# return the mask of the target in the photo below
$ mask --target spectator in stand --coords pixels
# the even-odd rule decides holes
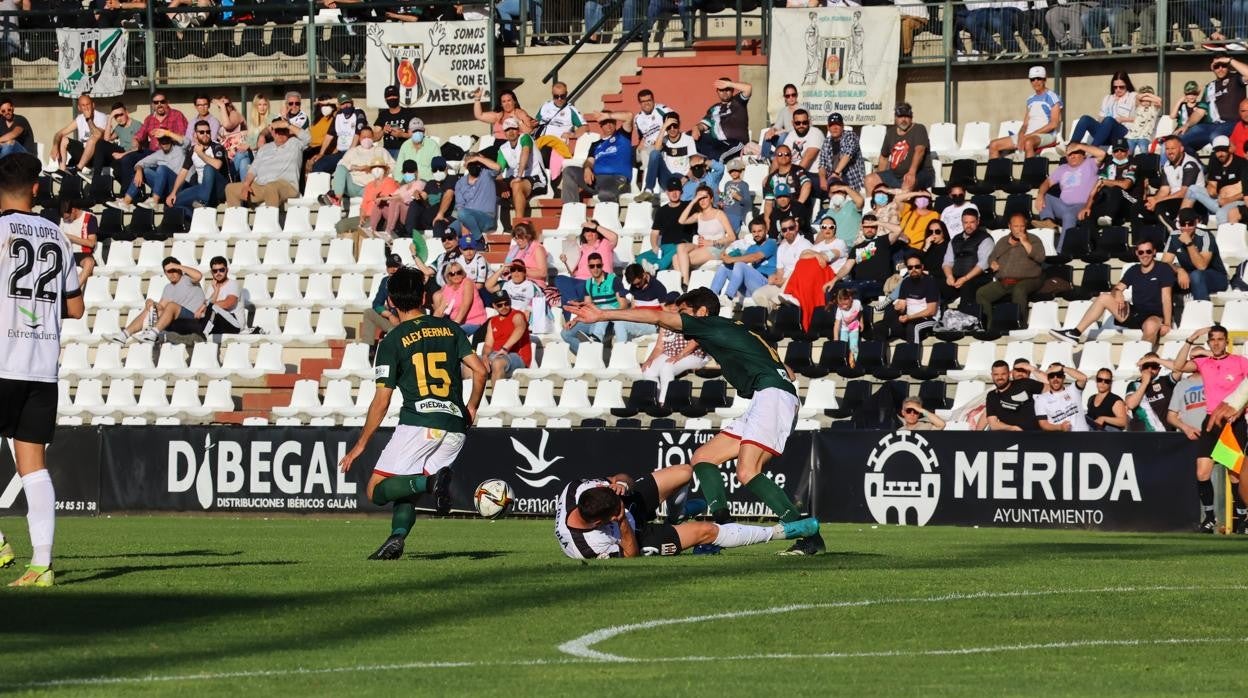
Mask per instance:
[[[363,312],[363,322],[361,332],[361,340],[371,348],[375,348],[379,339],[385,336],[391,329],[399,324],[400,320],[397,314],[389,303],[388,292],[389,277],[393,275],[403,264],[398,254],[388,254],[385,263],[386,274],[382,276],[370,307]]]
[[[633,151],[631,140],[632,114],[627,112],[604,112],[589,115],[598,121],[601,131],[601,138],[591,146],[589,154],[582,167],[568,166],[563,169],[561,187],[563,203],[578,202],[582,194],[596,195],[599,201],[617,202],[620,196],[629,192],[632,179]]]
[[[374,127],[380,127],[381,131],[383,148],[393,157],[398,157],[399,149],[412,136],[414,122],[420,120],[414,107],[401,107],[398,87],[392,84],[386,86],[384,90],[384,100],[387,106],[379,111],[374,123]]]
[[[828,205],[822,217],[834,219],[838,238],[848,245],[852,245],[858,239],[862,219],[863,197],[857,190],[845,184],[833,184],[828,190]]]
[[[431,307],[436,307],[438,289],[446,285],[446,272],[451,263],[456,262],[462,258],[462,252],[459,246],[460,242],[459,236],[452,231],[448,230],[441,234],[442,252],[434,258],[431,264],[427,265],[418,257],[414,258],[414,265],[425,276],[427,294]]]
[[[223,146],[229,166],[228,174],[233,181],[241,181],[242,176],[238,174],[237,167],[233,164],[238,156],[243,153],[249,153],[247,142],[247,125],[242,113],[227,97],[221,96],[212,100],[212,108],[221,125],[217,134],[219,143]]]
[[[544,297],[542,289],[533,281],[527,278],[527,270],[523,261],[517,260],[502,265],[485,281],[485,289],[497,298],[498,294],[506,295],[510,300],[514,309],[528,317],[533,309],[533,300],[540,297]]]
[[[167,97],[163,92],[157,91],[152,98],[152,112],[143,120],[142,124],[133,137],[133,142],[125,145],[134,148],[118,158],[114,165],[115,178],[120,182],[131,176],[135,171],[135,167],[139,161],[160,149],[159,140],[162,136],[169,137],[172,144],[172,134],[180,136],[186,131],[188,125],[185,116],[179,111],[170,107]]]
[[[585,280],[581,293],[581,301],[606,309],[628,308],[629,304],[623,284],[615,274],[607,271],[603,257],[597,253],[591,253],[588,258],[589,278]],[[574,355],[583,341],[604,342],[610,322],[606,321],[589,324],[580,322],[573,316],[565,322],[561,335]],[[637,325],[651,332],[655,331],[649,326],[641,326],[636,323],[615,323],[615,341],[628,341],[630,333],[628,328]],[[563,296],[564,304],[573,300],[574,296]],[[640,336],[643,332],[637,332],[632,336]]]
[[[638,157],[636,162],[644,164],[649,163],[651,155],[657,148],[660,140],[664,135],[663,126],[669,114],[673,113],[672,109],[665,104],[657,103],[653,91],[649,89],[643,89],[638,92],[637,97],[639,109],[633,116],[632,131],[636,136],[636,152]]]
[[[396,159],[398,171],[402,172],[404,163],[411,161],[417,164],[417,180],[426,181],[430,179],[433,173],[432,162],[441,154],[438,144],[432,139],[426,139],[426,127],[421,118],[413,117],[408,123],[409,134],[399,147]]]
[[[185,160],[185,152],[180,148],[175,148],[175,141],[171,135],[162,135],[158,140],[158,149],[137,162],[134,168],[132,181],[121,198],[108,203],[109,206],[131,213],[134,209],[134,201],[140,197],[146,183],[150,195],[140,204],[146,208],[153,209],[161,203],[170,191],[174,181]]]
[[[946,285],[942,290],[945,301],[949,302],[955,297],[960,299],[961,307],[965,308],[975,301],[978,290],[989,282],[990,258],[994,245],[992,238],[987,232],[979,227],[980,222],[978,212],[969,210],[963,214],[963,234],[951,237],[942,265]]]
[[[828,269],[827,278],[819,289],[822,294],[820,299],[825,302],[832,297],[832,292],[838,280],[848,277],[853,265],[849,257],[849,246],[838,236],[835,219],[825,215],[819,222],[819,230],[816,236],[811,250],[802,253],[800,258],[814,258],[820,267]],[[810,306],[812,314],[815,303],[804,302],[803,307]]]
[[[415,160],[408,160],[401,165],[403,170],[398,182],[389,178],[371,181],[365,188],[364,200],[361,206],[361,218],[366,218],[361,227],[366,233],[370,231],[389,242],[394,238],[407,233],[403,230],[410,206],[418,194],[423,191],[425,183],[417,178],[417,166]]]
[[[505,263],[513,264],[519,261],[525,268],[527,278],[542,288],[546,288],[548,269],[548,255],[543,245],[536,240],[536,235],[530,223],[514,223],[511,234],[512,241],[505,259]]]
[[[0,157],[17,152],[23,152],[37,154],[37,147],[30,124],[24,116],[15,114],[13,97],[0,97]]]
[[[615,267],[615,247],[619,239],[618,233],[602,226],[595,219],[584,222],[578,239],[577,258],[571,261],[566,253],[560,253],[560,259],[568,275],[557,275],[554,281],[561,297],[567,301],[579,302],[584,296],[585,283],[591,276],[590,262],[595,256],[604,263],[604,268],[609,274]]]
[[[624,279],[628,285],[628,296],[633,308],[661,308],[668,293],[667,289],[640,264],[634,263],[627,266],[624,271]]]
[[[856,363],[858,355],[858,348],[862,326],[862,305],[850,288],[840,288],[834,295],[835,311],[832,337],[833,341],[842,341],[846,343],[851,359]]]
[[[1132,121],[1128,124],[1126,137],[1129,147],[1129,153],[1133,155],[1149,151],[1164,104],[1156,95],[1153,87],[1145,85],[1139,88],[1136,101],[1136,106]]]
[[[52,146],[52,157],[58,166],[70,172],[85,169],[91,161],[97,144],[108,125],[108,115],[103,112],[96,110],[94,101],[90,95],[84,94],[77,98],[77,114],[69,124],[55,134]]]
[[[1050,330],[1050,334],[1061,340],[1076,344],[1082,341],[1082,334],[1108,310],[1118,326],[1130,329],[1142,329],[1144,340],[1154,345],[1172,329],[1172,289],[1178,278],[1170,265],[1157,263],[1156,248],[1150,240],[1143,240],[1136,245],[1135,253],[1140,263],[1127,269],[1119,282],[1112,287],[1111,291],[1099,294],[1075,328],[1063,330]],[[1125,300],[1124,291],[1129,288],[1133,291],[1131,304]]]
[[[783,291],[803,252],[812,248],[812,243],[805,237],[799,234],[800,224],[796,217],[790,216],[780,221],[781,238],[776,251],[776,268],[768,279],[768,283],[751,294],[755,304],[771,309],[778,307],[783,297]]]
[[[1050,5],[1045,18],[1049,31],[1057,40],[1054,47],[1064,52],[1081,52],[1085,50],[1085,42],[1083,34],[1083,19],[1092,3],[1074,0],[1063,3],[1057,3]]]
[[[482,297],[477,291],[475,283],[467,278],[467,273],[460,260],[456,259],[448,264],[445,269],[445,284],[434,296],[434,316],[444,317],[460,325],[466,335],[472,336],[486,321],[486,313]]]
[[[688,371],[693,371],[703,368],[708,362],[708,357],[695,340],[686,338],[683,334],[660,326],[658,339],[650,354],[641,365],[643,379],[656,381],[658,388],[658,399],[660,404],[664,404],[670,383],[678,376]],[[664,299],[663,309],[674,313],[677,309],[676,304],[680,294],[673,292]]]
[[[991,306],[1002,298],[1009,296],[1011,302],[1017,305],[1021,316],[1026,317],[1029,297],[1040,288],[1043,282],[1043,265],[1045,254],[1042,241],[1035,235],[1027,231],[1027,216],[1020,212],[1014,212],[1009,221],[1009,234],[997,241],[989,255],[989,268],[995,277],[994,281],[980,287],[975,293],[975,301],[988,319],[988,328],[993,329],[993,316]]]
[[[672,268],[680,244],[693,242],[694,226],[682,224],[680,220],[684,207],[681,198],[683,186],[682,179],[678,176],[671,176],[666,183],[666,191],[667,201],[655,210],[650,235],[650,249],[636,255],[636,261],[647,267],[652,273]]]
[[[799,109],[799,94],[795,85],[790,83],[784,85],[782,89],[783,103],[777,111],[773,123],[763,133],[760,145],[760,155],[763,159],[770,160],[772,156],[772,152],[786,133],[792,130],[794,113]]]
[[[1105,220],[1115,225],[1120,225],[1131,216],[1135,200],[1131,193],[1136,184],[1136,168],[1129,155],[1130,147],[1127,140],[1119,139],[1112,147],[1112,155],[1107,156],[1105,152],[1092,146],[1082,146],[1089,160],[1099,161],[1100,167],[1097,180],[1084,207],[1078,212],[1078,220],[1098,222]]]
[[[1128,383],[1124,400],[1124,405],[1130,418],[1128,430],[1138,432],[1163,432],[1182,428],[1176,425],[1167,426],[1169,422],[1167,412],[1177,385],[1182,374],[1175,371],[1161,375],[1161,367],[1173,368],[1172,362],[1163,359],[1155,352],[1148,352],[1136,362],[1141,377]],[[1200,418],[1194,426],[1195,434],[1190,437],[1193,441],[1198,437],[1201,422],[1204,416],[1202,386]]]
[[[1095,154],[1103,155],[1103,151],[1096,151],[1093,158],[1088,157],[1089,151],[1081,144],[1073,144],[1067,148],[1066,163],[1054,170],[1038,189],[1034,204],[1037,216],[1044,225],[1051,227],[1056,220],[1059,231],[1055,242],[1057,249],[1061,250],[1066,232],[1078,225],[1080,213],[1091,198],[1098,184],[1098,167]],[[1059,196],[1048,192],[1055,184],[1060,186]]]
[[[495,4],[500,20],[500,30],[503,46],[508,47],[518,47],[521,23],[521,1],[526,2],[527,17],[532,20],[533,28],[530,38],[530,45],[535,47],[549,45],[546,39],[542,38],[542,17],[543,3],[539,0],[501,0]]]
[[[1241,222],[1244,198],[1243,183],[1248,174],[1248,160],[1233,153],[1229,139],[1223,136],[1214,137],[1212,145],[1212,152],[1206,173],[1205,188],[1189,187],[1185,196],[1185,206],[1190,201],[1200,203],[1206,210],[1215,213],[1219,224]]]
[[[899,189],[889,189],[885,183],[881,183],[872,190],[872,212],[875,216],[882,230],[890,234],[900,233],[901,229],[900,221],[901,205],[896,197],[903,192]],[[901,250],[895,250],[895,262],[900,262]]]
[[[770,220],[769,229],[769,235],[778,238],[782,236],[782,225],[786,219],[792,217],[798,221],[800,234],[810,240],[809,223],[805,210],[798,205],[793,191],[787,183],[779,183],[773,190],[774,199],[768,202],[773,205],[768,212],[765,206],[764,220]]]
[[[272,120],[280,119],[291,125],[303,130],[307,130],[309,125],[309,116],[302,109],[302,98],[300,93],[296,91],[287,91],[284,96],[285,112]],[[343,99],[345,93],[338,96],[339,111],[341,112],[344,104]],[[348,96],[346,106],[349,110],[352,105]]]
[[[1210,300],[1211,294],[1219,293],[1228,289],[1228,276],[1214,236],[1198,227],[1198,222],[1204,218],[1191,209],[1183,209],[1179,214],[1174,232],[1170,235],[1164,251],[1158,257],[1159,262],[1172,265],[1176,274],[1178,287],[1191,295],[1193,300],[1202,301]]]
[[[687,202],[694,198],[699,187],[705,186],[715,192],[720,191],[720,184],[726,168],[723,163],[709,159],[702,155],[694,153],[690,158],[689,170],[683,181],[681,196],[682,200]]]
[[[521,133],[531,134],[536,127],[536,122],[520,105],[514,92],[506,89],[498,94],[499,106],[499,111],[483,111],[481,105],[481,99],[484,93],[484,89],[478,89],[474,94],[474,101],[473,105],[474,117],[479,121],[491,125],[491,132],[497,141],[505,138],[503,127],[504,120],[508,118],[514,118],[519,122]],[[489,153],[482,153],[488,157]]]
[[[748,101],[752,93],[752,87],[749,83],[732,81],[728,78],[721,78],[713,82],[719,101],[710,107],[701,121],[696,124],[692,136],[697,142],[697,151],[709,159],[724,162],[737,156],[750,140],[748,113]]]
[[[551,99],[541,105],[536,114],[537,125],[535,129],[542,138],[547,137],[554,139],[551,145],[539,144],[539,149],[545,149],[544,156],[548,159],[550,150],[556,146],[567,153],[562,155],[566,158],[571,156],[569,145],[571,141],[586,132],[587,126],[584,118],[577,107],[569,102],[569,89],[566,83],[559,81],[552,85]],[[551,160],[550,165],[556,164]]]
[[[67,240],[78,248],[74,253],[74,260],[79,269],[79,287],[84,288],[96,265],[93,255],[97,243],[98,223],[96,216],[90,212],[90,202],[82,200],[62,199],[60,230]]]
[[[1122,49],[1129,48],[1131,35],[1137,23],[1136,14],[1132,8],[1134,3],[1130,0],[1100,0],[1090,6],[1084,16],[1084,34],[1087,38],[1092,52],[1107,52],[1116,47]],[[1102,30],[1108,26],[1112,42],[1107,46],[1101,37]]]
[[[942,221],[936,220],[928,224],[927,234],[921,254],[925,269],[933,269],[942,268],[945,255],[950,243],[951,236],[947,229]],[[942,300],[946,292],[942,283]],[[943,281],[938,278],[938,282]]]
[[[208,121],[212,141],[218,141],[218,134],[221,124],[217,118],[211,114],[211,100],[208,95],[202,94],[194,97],[193,103],[195,110],[195,114],[188,118],[188,124],[184,132],[178,135],[181,137],[175,139],[178,143],[184,146],[196,140],[194,136],[195,124],[200,121]]]
[[[122,331],[108,335],[107,340],[123,344],[133,341],[152,343],[176,321],[194,321],[198,318],[202,318],[206,300],[205,295],[199,284],[203,276],[194,266],[181,264],[177,258],[167,256],[162,262],[162,267],[169,283],[165,287],[159,300],[147,299],[141,312]]]
[[[677,0],[649,0],[646,18],[646,26],[655,27],[656,31],[652,40],[654,44],[662,44],[662,37],[666,30],[666,23],[658,21],[664,15],[679,15],[682,27],[682,35],[686,47],[691,47],[693,42],[693,32],[694,12],[696,8],[702,5],[702,0],[692,0],[684,2]]]
[[[361,138],[373,138],[365,112],[354,107],[353,97],[344,92],[337,96],[338,108],[334,120],[320,151],[309,160],[313,171],[335,174],[341,161],[349,150],[359,145]]]
[[[225,192],[227,206],[237,206],[245,202],[253,204],[260,203],[275,207],[282,207],[288,200],[298,198],[298,183],[303,154],[308,138],[307,131],[280,120],[270,124],[273,140],[260,148],[243,181],[226,185]]]
[[[933,196],[929,191],[919,190],[899,194],[896,200],[900,207],[899,225],[902,231],[902,239],[911,249],[922,251],[926,239],[928,226],[934,221],[939,220],[939,214],[931,208]]]
[[[263,94],[258,94],[253,97],[244,138],[246,147],[240,150],[234,157],[232,162],[239,175],[239,181],[244,180],[251,165],[260,149],[268,142],[272,141],[272,120],[270,116],[270,102]]]
[[[226,258],[218,255],[211,258],[209,265],[211,277],[208,290],[205,296],[205,305],[195,313],[196,319],[205,321],[205,335],[239,334],[244,328],[244,322],[238,312],[241,309],[239,305],[242,294],[241,288],[236,280],[229,278],[229,270]]]
[[[1233,153],[1241,156],[1245,155],[1246,142],[1248,142],[1248,99],[1240,102],[1237,113],[1238,117],[1229,135],[1229,141]]]
[[[892,306],[885,309],[884,322],[888,338],[902,339],[909,342],[920,343],[925,335],[935,328],[939,313],[940,289],[936,280],[925,272],[921,256],[914,252],[909,252],[905,260],[906,276],[902,279],[899,289],[899,296]]]
[[[1039,429],[1036,413],[1035,397],[1043,393],[1044,384],[1029,377],[1030,369],[1026,363],[1017,376],[1012,374],[1008,362],[999,359],[992,364],[990,374],[994,389],[989,391],[985,399],[985,410],[990,431],[1035,431]]]
[[[898,7],[900,18],[900,37],[902,62],[912,59],[915,42],[915,37],[929,22],[929,11],[920,0],[896,0],[894,4]],[[1023,30],[1023,36],[1028,36],[1030,30]]]
[[[920,400],[916,398],[907,398],[902,402],[901,415],[902,424],[899,429],[909,431],[939,431],[945,428],[946,422],[934,413],[924,408]]]
[[[192,208],[213,207],[224,199],[224,191],[228,175],[225,148],[212,140],[212,133],[206,119],[194,123],[192,135],[195,139],[183,149],[184,161],[164,202],[166,206],[185,209],[189,220]]]
[[[963,214],[968,210],[974,210],[978,215],[978,210],[974,204],[967,201],[965,185],[960,184],[950,184],[947,190],[950,202],[940,213],[940,217],[945,226],[949,236],[961,234]]]
[[[1164,150],[1165,156],[1162,162],[1162,173],[1163,183],[1153,195],[1144,197],[1138,216],[1143,219],[1155,219],[1173,220],[1185,202],[1190,188],[1205,189],[1205,180],[1203,169],[1198,160],[1184,150],[1181,139],[1174,135],[1164,138]]]
[[[717,295],[723,295],[735,302],[739,292],[748,297],[768,283],[768,279],[775,271],[778,243],[767,235],[767,229],[761,218],[755,218],[750,224],[751,243],[739,250],[734,244],[722,258],[722,263],[716,270],[710,288]]]
[[[527,314],[513,308],[513,299],[507,292],[498,292],[491,297],[491,305],[497,314],[488,319],[482,350],[482,354],[490,368],[490,378],[494,382],[511,377],[516,369],[529,367],[532,362],[532,342]]]
[[[809,204],[813,191],[812,180],[805,168],[792,162],[794,150],[787,144],[782,143],[775,150],[775,163],[772,171],[764,182],[763,193],[764,198],[763,215],[770,229],[773,220],[780,217],[773,215],[778,185],[783,184],[792,197],[795,209],[802,213],[799,217],[803,219],[803,228],[809,221]]]
[[[1213,121],[1210,115],[1210,107],[1208,102],[1204,100],[1202,89],[1195,80],[1189,80],[1184,85],[1183,94],[1174,106],[1171,115],[1176,127],[1172,134],[1182,137],[1185,148],[1194,153],[1198,150],[1187,146],[1188,138],[1202,138],[1206,143],[1213,138],[1209,133],[1213,127]]]
[[[1126,430],[1128,419],[1125,403],[1122,398],[1111,391],[1113,375],[1110,370],[1102,368],[1096,372],[1095,380],[1096,393],[1088,398],[1086,406],[1086,419],[1088,427],[1092,431],[1117,432]]]
[[[546,175],[534,150],[534,144],[531,136],[520,134],[518,121],[512,117],[504,122],[505,140],[499,143],[496,160],[500,168],[500,176],[497,181],[501,198],[509,200],[518,218],[527,218],[530,195],[545,193],[548,187]]]
[[[892,257],[901,231],[880,233],[879,222],[874,214],[864,214],[861,225],[861,241],[857,242],[850,251],[850,260],[853,264],[850,279],[842,280],[840,285],[854,290],[863,303],[875,300],[881,294],[884,282],[892,273],[893,266]]]
[[[746,182],[742,179],[745,166],[743,159],[738,158],[729,162],[726,168],[729,175],[729,181],[725,183],[722,197],[721,206],[729,221],[731,230],[735,232],[740,230],[747,216],[751,216],[753,212],[753,193]]]
[[[691,158],[696,155],[696,144],[692,136],[681,131],[681,123],[679,114],[670,111],[664,118],[663,133],[655,148],[648,156],[643,191],[636,199],[641,202],[652,201],[656,198],[652,192],[659,183],[666,184],[674,176],[682,178],[689,174]]]
[[[812,126],[811,115],[804,109],[798,109],[793,114],[792,129],[783,134],[779,144],[787,146],[791,149],[793,164],[800,167],[804,170],[809,171],[817,165],[817,161],[822,149],[825,138],[822,131]]]
[[[1056,145],[1059,141],[1059,136],[1063,106],[1061,98],[1054,92],[1046,88],[1047,71],[1041,66],[1035,66],[1029,69],[1029,79],[1034,93],[1027,98],[1022,131],[1015,136],[1006,136],[992,140],[989,145],[989,158],[996,158],[1005,153],[1017,150],[1023,150],[1026,157],[1032,157],[1044,148]]]
[[[715,205],[715,197],[713,191],[706,187],[699,187],[698,192],[685,208],[679,220],[683,225],[695,225],[697,230],[697,238],[695,242],[686,243],[679,246],[675,266],[681,270],[683,287],[688,288],[690,279],[690,270],[722,257],[724,250],[736,240],[736,235],[726,214]]]
[[[467,279],[473,283],[478,290],[482,290],[489,275],[489,265],[482,254],[478,254],[478,248],[471,239],[464,239],[459,242],[461,255],[459,262],[465,271]],[[488,300],[483,297],[483,301]]]
[[[818,165],[821,191],[828,192],[837,185],[847,185],[849,189],[856,191],[864,187],[865,179],[864,171],[865,167],[857,135],[850,129],[845,129],[842,113],[834,112],[828,116],[826,136],[823,141]]]
[[[414,245],[420,248],[423,244],[423,231],[433,231],[434,235],[439,237],[446,226],[445,222],[438,225],[435,221],[444,199],[453,196],[453,190],[458,181],[457,177],[448,178],[447,163],[441,155],[435,155],[430,161],[431,174],[427,180],[423,191],[417,191],[409,208],[406,220],[406,227],[411,233]]]
[[[304,157],[306,171],[311,171],[313,164],[312,158],[319,154],[327,139],[334,124],[336,112],[336,99],[326,95],[317,98],[310,126],[306,129],[309,135],[309,141]]]
[[[1052,363],[1046,371],[1047,383],[1045,392],[1035,397],[1035,409],[1040,429],[1044,431],[1080,432],[1089,431],[1082,397],[1082,393],[1087,381],[1086,375],[1072,367],[1067,367],[1059,363]],[[1073,380],[1074,384],[1066,384],[1067,377]]]
[[[115,101],[109,112],[110,119],[101,140],[94,144],[94,153],[90,161],[92,172],[97,174],[110,167],[119,175],[122,171],[118,161],[135,148],[136,136],[141,127],[141,123],[131,118],[124,103]]]
[[[1207,104],[1207,112],[1210,122],[1202,122],[1187,128],[1182,135],[1182,144],[1189,153],[1196,153],[1211,142],[1212,138],[1218,135],[1229,136],[1234,126],[1239,105],[1248,95],[1245,85],[1248,78],[1248,63],[1223,55],[1214,58],[1210,65],[1215,77],[1207,84],[1198,103]]]
[[[1092,145],[1103,148],[1120,139],[1126,137],[1128,125],[1134,118],[1137,99],[1137,95],[1129,76],[1125,71],[1116,71],[1111,78],[1109,94],[1103,99],[1098,116],[1084,115],[1079,117],[1071,136],[1071,143],[1080,144],[1084,142],[1085,136],[1090,136]]]
[[[484,232],[496,228],[498,206],[495,179],[500,168],[497,162],[478,153],[465,156],[463,163],[466,174],[459,176],[453,190],[446,192],[434,221],[435,227],[439,221],[446,222],[449,228],[484,246]],[[454,219],[448,219],[448,212],[452,212],[452,204]]]
[[[326,205],[346,207],[346,197],[363,197],[365,186],[371,182],[391,175],[394,171],[394,160],[386,150],[380,146],[375,136],[380,135],[380,129],[374,130],[366,128],[360,135],[357,144],[342,154],[333,173],[331,191],[320,196],[320,204]]]
[[[930,143],[926,128],[914,122],[912,106],[902,101],[894,108],[895,124],[887,128],[876,168],[865,180],[867,190],[873,191],[882,183],[893,189],[899,189],[905,192],[930,189],[934,183],[934,171],[931,160]]]

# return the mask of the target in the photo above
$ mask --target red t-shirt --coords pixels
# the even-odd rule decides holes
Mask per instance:
[[[497,315],[489,319],[490,327],[493,334],[495,350],[502,350],[503,345],[508,341],[514,331],[514,323],[517,317],[523,316],[519,311],[514,310],[505,316]],[[516,353],[521,357],[526,367],[530,367],[532,363],[532,354],[530,333],[527,324],[523,334],[516,344],[509,349],[509,353]]]
[[[1234,127],[1229,137],[1232,146],[1231,151],[1233,154],[1245,157],[1245,144],[1248,143],[1248,126],[1242,121],[1238,121]]]

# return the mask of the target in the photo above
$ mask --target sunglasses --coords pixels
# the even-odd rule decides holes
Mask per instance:
[[[799,229],[797,227],[789,226],[787,227],[782,227],[781,230],[783,232],[795,232]]]
[[[1150,249],[1146,249],[1142,250],[1136,250],[1136,256],[1145,256],[1154,254],[1156,250]]]
[[[919,414],[918,410],[911,408],[907,408],[903,410],[903,414]]]
[[[599,269],[603,268],[603,264],[592,264],[592,263],[588,265],[588,268],[593,269]]]
[[[213,268],[211,269],[212,273],[226,273],[227,269],[223,267],[219,268]]]
[[[466,273],[461,270],[457,271],[451,271],[447,272],[447,276],[450,277],[462,276]]]
[[[782,158],[787,158],[791,157],[791,153],[781,153],[777,152],[775,157]]]
[[[791,93],[784,93],[783,97],[788,98],[795,98],[799,95],[795,92]]]
[[[1098,384],[1110,384],[1113,380],[1109,378],[1096,377],[1094,381]]]
[[[567,95],[565,94],[556,94],[552,95],[552,100],[562,100],[567,99]]]
[[[793,125],[797,126],[798,125],[809,125],[811,121],[807,120],[802,120],[804,121],[795,121],[794,120]]]
[[[1034,82],[1038,81],[1042,82],[1046,79],[1044,78],[1030,78],[1030,81]]]
[[[492,304],[496,308],[509,307],[512,303],[509,301],[499,301]]]
[[[1050,379],[1064,378],[1065,376],[1064,372],[1060,371],[1056,371],[1058,372],[1053,372],[1047,373],[1047,377]]]
[[[152,104],[160,105],[161,104],[167,104],[168,102],[167,100],[163,99],[152,99]]]
[[[167,274],[182,274],[181,270],[174,268],[170,268],[163,271]]]
[[[1116,89],[1120,88],[1124,89],[1128,86],[1122,83],[1116,83],[1112,86]]]
[[[301,102],[299,101],[287,101],[286,104],[292,106],[297,106],[301,104]]]
[[[1186,222],[1179,222],[1179,227],[1184,228],[1196,228],[1196,222],[1192,221]]]
[[[526,273],[526,269],[513,269],[509,271],[512,274],[521,274]]]
[[[195,133],[201,135],[211,135],[211,131],[209,130],[196,130]]]
[[[836,226],[830,225],[821,225],[820,228],[824,230],[834,230]]]
[[[935,234],[942,234],[944,230],[937,228],[932,228],[934,229],[930,229],[926,232],[930,235]]]
[[[921,265],[906,265],[906,269],[909,270],[920,270],[924,267]]]
[[[1150,362],[1141,365],[1141,370],[1151,370],[1156,371],[1160,370],[1160,363]]]
[[[678,124],[671,124],[666,127],[665,130],[678,130],[680,129],[680,125]]]

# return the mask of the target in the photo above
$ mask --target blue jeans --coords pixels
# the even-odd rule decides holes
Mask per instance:
[[[1078,226],[1078,212],[1084,207],[1080,204],[1068,204],[1052,194],[1045,194],[1045,206],[1038,216],[1045,218],[1060,220],[1059,243],[1066,230]]]
[[[1085,36],[1093,49],[1106,49],[1105,44],[1101,37],[1103,28],[1109,27],[1112,43],[1124,47],[1129,41],[1129,24],[1134,18],[1134,12],[1127,6],[1102,3],[1089,8],[1083,19],[1084,31]]]
[[[627,321],[613,321],[613,333],[615,342],[626,342],[641,337],[656,334],[657,330],[656,326],[650,324]]]
[[[1209,300],[1212,293],[1218,293],[1224,291],[1228,288],[1228,277],[1225,272],[1211,269],[1193,270],[1188,272],[1190,281],[1189,291],[1194,300]]]
[[[711,285],[711,290],[718,295],[725,295],[731,299],[735,299],[738,293],[744,289],[745,297],[749,297],[757,290],[767,284],[767,278],[753,266],[747,263],[738,262],[730,265],[722,263],[717,270]]]
[[[339,162],[343,155],[343,151],[333,151],[320,158],[313,167],[312,171],[317,172],[324,172],[332,175],[336,169]]]
[[[497,224],[494,214],[472,209],[457,208],[454,213],[455,218],[449,225],[453,230],[457,225],[462,228],[461,234],[469,235],[478,246],[478,250],[483,250],[484,234],[487,230],[493,231]]]
[[[588,323],[578,322],[570,328],[562,331],[560,335],[569,346],[570,351],[574,354],[578,351],[581,341],[577,336],[577,332],[583,332],[596,338],[601,342],[605,339],[606,334],[610,321],[601,321],[599,322],[590,324]]]
[[[652,192],[656,186],[666,187],[666,182],[671,178],[672,174],[667,167],[660,150],[654,150],[650,152],[645,170],[646,174],[643,189]]]
[[[1222,34],[1229,39],[1242,39],[1248,36],[1248,0],[1224,0],[1222,12]]]
[[[1099,120],[1089,115],[1084,115],[1079,118],[1072,133],[1071,142],[1076,143],[1081,143],[1085,134],[1091,134],[1091,144],[1098,147],[1103,148],[1110,146],[1115,141],[1126,136],[1127,128],[1111,117],[1106,117]]]
[[[0,145],[0,157],[15,153],[24,153],[28,152],[20,143],[13,142]]]
[[[502,21],[504,32],[514,32],[518,30],[513,26],[519,22],[521,13],[520,0],[504,0],[496,6]],[[529,0],[527,16],[532,22],[534,35],[542,33],[542,18],[543,8],[542,3],[535,0]]]
[[[1219,135],[1229,136],[1234,127],[1234,120],[1215,123],[1194,124],[1180,137],[1186,151],[1194,155],[1203,147],[1210,144],[1213,138]]]
[[[143,171],[143,180],[153,196],[163,200],[171,190],[176,174],[166,166],[144,166]],[[135,185],[132,181],[125,193],[133,202],[140,196],[140,187]]]
[[[213,167],[205,167],[202,180],[192,186],[185,186],[178,192],[174,206],[188,209],[192,208],[192,203],[198,201],[208,206],[213,206],[223,200],[224,184],[224,179]]]
[[[232,161],[233,165],[238,176],[237,181],[241,182],[245,180],[248,171],[254,159],[253,153],[249,150],[245,150],[235,154]]]
[[[693,2],[686,0],[678,4],[672,0],[649,0],[647,15],[647,24],[652,25],[663,14],[679,14],[681,20],[683,37],[687,41],[692,40],[693,22]]]
[[[1223,206],[1219,206],[1215,197],[1210,195],[1204,188],[1193,186],[1188,187],[1184,199],[1195,201],[1206,209],[1208,213],[1212,213],[1216,215],[1218,223],[1223,224],[1229,222],[1229,212],[1239,207],[1240,203],[1233,203]]]
[[[1008,45],[1002,20],[997,8],[973,9],[967,14],[966,23],[968,31],[972,36],[974,48],[980,52],[996,54],[1000,52],[994,42],[993,33],[1002,33],[1002,45]]]
[[[728,218],[733,231],[736,232],[740,230],[747,217],[753,214],[753,208],[742,202],[740,203],[729,203],[722,206],[722,208]],[[817,184],[811,189],[817,188]],[[812,198],[816,197],[812,192]]]
[[[1140,153],[1144,153],[1148,152],[1151,143],[1151,139],[1143,138],[1134,138],[1128,139],[1129,153],[1132,156]]]

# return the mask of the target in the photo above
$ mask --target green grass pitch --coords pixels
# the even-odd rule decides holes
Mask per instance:
[[[0,589],[0,692],[69,695],[252,695],[765,696],[1243,695],[1248,683],[1238,665],[1245,641],[1245,540],[1211,536],[825,525],[830,554],[807,559],[776,556],[783,543],[726,551],[718,556],[576,562],[559,554],[548,521],[419,520],[402,562],[364,561],[388,533],[388,519],[137,517],[58,520],[56,589]],[[23,564],[30,551],[23,518],[0,519]],[[4,571],[6,583],[21,567]]]

